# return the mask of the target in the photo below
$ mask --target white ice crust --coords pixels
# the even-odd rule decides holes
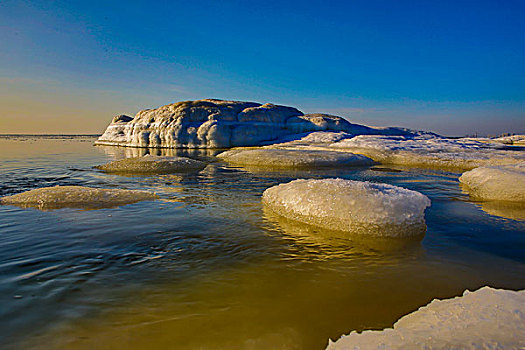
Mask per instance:
[[[377,135],[352,135],[345,133],[316,132],[302,138],[272,145],[266,147],[286,149],[335,150],[366,155],[376,161],[382,163],[431,168],[459,170],[468,170],[481,166],[514,164],[525,160],[525,151],[519,147],[511,146],[489,139],[473,138],[451,139],[432,134],[424,133],[401,136]]]
[[[95,144],[102,145],[112,145],[136,147],[173,148],[224,148],[261,145],[287,138],[291,135],[320,131],[343,132],[354,135],[367,134],[396,135],[413,135],[413,131],[401,128],[374,128],[350,123],[343,118],[326,114],[305,114],[293,107],[247,102],[207,99],[195,101],[184,101],[138,112],[134,118],[124,115],[116,116]]]
[[[311,150],[292,150],[263,148],[259,149],[232,150],[221,153],[218,157],[232,164],[244,166],[279,168],[304,168],[335,167],[369,166],[374,164],[374,161],[366,156],[343,152]]]
[[[384,237],[403,237],[421,235],[425,230],[424,211],[431,203],[426,196],[418,192],[391,185],[340,179],[306,180],[300,179],[294,181],[269,188],[263,192],[263,203],[276,213],[290,219],[328,229],[348,232],[354,234],[363,234]]]
[[[104,165],[97,166],[96,168],[106,172],[117,173],[136,173],[143,174],[154,173],[161,174],[177,172],[182,172],[203,169],[206,165],[206,163],[196,160],[184,157],[172,156],[154,156],[149,155],[142,157],[137,157],[127,158],[111,162]]]
[[[393,329],[386,329],[382,331],[366,331],[359,333],[354,331],[335,342],[329,341],[328,350],[365,349],[515,349],[521,349],[525,347],[525,291],[512,291],[484,287],[474,292],[465,291],[463,296],[450,299],[439,300],[435,299],[429,304],[401,318],[394,324]]]
[[[114,207],[146,200],[153,200],[159,198],[153,193],[137,190],[107,189],[95,188],[80,186],[55,186],[36,189],[13,195],[0,198],[0,204],[5,205],[14,205],[24,207],[33,207],[44,210],[47,209],[72,208],[95,209]]]
[[[459,179],[461,183],[465,184],[470,195],[481,199],[518,202],[525,202],[525,161],[518,164],[502,166],[480,167],[474,169],[470,171],[465,172]]]

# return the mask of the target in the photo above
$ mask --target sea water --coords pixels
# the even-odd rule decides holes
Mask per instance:
[[[60,185],[71,185],[153,191],[160,199],[100,210],[63,209],[44,211],[0,205],[0,342],[3,348],[23,349],[40,348],[77,349],[109,348],[252,349],[323,349],[328,342],[352,331],[390,327],[399,318],[436,298],[448,298],[487,285],[499,288],[525,289],[525,224],[522,207],[471,201],[458,182],[459,173],[382,165],[367,167],[292,171],[247,169],[231,166],[215,158],[216,151],[156,150],[93,146],[94,137],[82,136],[0,136],[0,197],[40,187]],[[420,192],[430,198],[432,205],[426,211],[427,232],[422,240],[389,240],[360,237],[342,237],[327,230],[284,219],[264,209],[260,197],[267,188],[299,178],[317,179],[334,177],[391,184]],[[109,161],[146,154],[187,156],[211,163],[203,170],[182,174],[152,175],[106,174],[92,167]]]

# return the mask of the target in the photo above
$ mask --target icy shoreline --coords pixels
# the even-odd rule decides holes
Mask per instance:
[[[330,339],[327,350],[359,349],[489,349],[516,349],[525,347],[525,290],[515,291],[496,289],[487,286],[472,292],[466,290],[461,297],[440,300],[435,299],[427,305],[420,308],[416,311],[400,318],[393,327],[379,331],[365,331],[358,333],[354,331],[333,343]]]

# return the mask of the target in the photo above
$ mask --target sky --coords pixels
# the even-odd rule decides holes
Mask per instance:
[[[207,98],[268,102],[296,107],[305,113],[321,112],[339,115],[355,123],[378,126],[399,126],[432,131],[445,135],[525,133],[525,1],[402,1],[328,1],[132,1],[51,1],[0,0],[0,133],[102,133],[113,116],[119,114],[134,115],[137,111],[179,101]]]

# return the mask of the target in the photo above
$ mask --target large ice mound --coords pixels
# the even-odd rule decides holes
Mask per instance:
[[[139,157],[127,158],[111,162],[107,164],[98,166],[96,168],[106,172],[117,173],[130,173],[147,174],[152,173],[161,174],[199,170],[203,169],[206,165],[204,162],[184,157],[170,156],[152,156],[148,155],[143,157]]]
[[[459,179],[461,183],[465,184],[471,196],[482,199],[521,202],[525,202],[525,161],[518,164],[502,166],[480,167],[464,173]]]
[[[242,146],[255,146],[278,140],[290,135],[320,131],[344,132],[352,134],[413,135],[413,131],[401,128],[375,128],[353,124],[340,117],[324,114],[304,114],[296,108],[271,104],[261,104],[252,102],[230,101],[211,99],[194,101],[184,101],[138,112],[135,118],[123,115],[115,117],[95,144],[138,147],[179,148],[226,148]]]
[[[353,332],[335,342],[329,341],[328,350],[359,349],[504,349],[525,349],[525,290],[520,291],[500,290],[488,287],[484,287],[474,292],[465,291],[463,296],[451,299],[439,300],[435,299],[429,304],[412,313],[401,318],[394,324],[393,329],[386,329],[382,331],[365,331],[361,333]]]
[[[355,234],[365,234],[383,237],[404,237],[420,235],[424,233],[426,228],[424,217],[425,208],[431,205],[429,198],[418,192],[391,185],[340,179],[306,180],[300,179],[294,181],[269,188],[263,192],[263,203],[276,213],[290,219],[328,229],[349,232]]]
[[[332,151],[306,150],[291,150],[262,148],[262,149],[231,150],[219,154],[218,157],[232,164],[244,166],[266,167],[279,168],[299,168],[334,167],[365,166],[373,165],[374,161],[366,156],[349,153]]]
[[[41,209],[77,208],[88,209],[96,209],[114,207],[146,200],[152,200],[159,197],[153,193],[137,190],[107,189],[93,188],[81,186],[55,186],[36,189],[13,195],[0,198],[0,204],[5,205],[14,205],[24,207],[33,207]]]

